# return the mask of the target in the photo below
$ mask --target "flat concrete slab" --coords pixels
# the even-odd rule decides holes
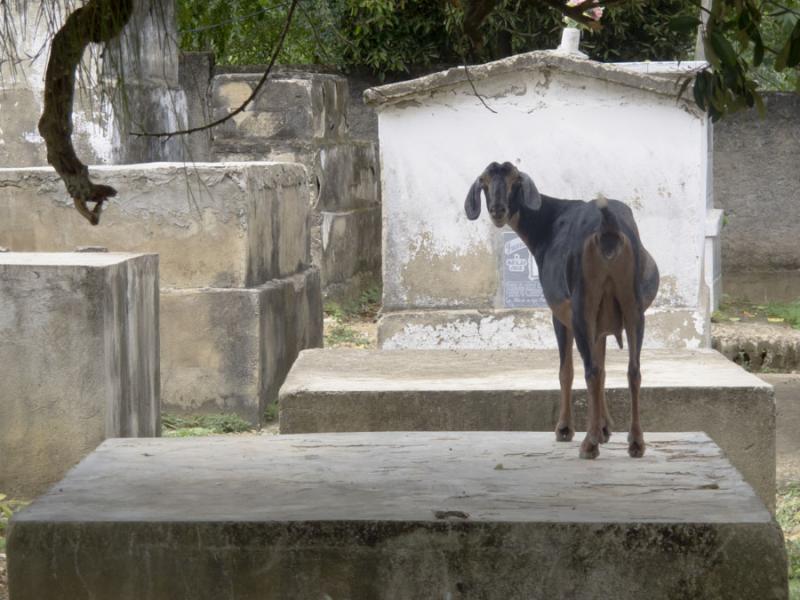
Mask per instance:
[[[650,434],[650,451],[642,460],[629,459],[624,442],[609,442],[601,461],[578,460],[578,442],[558,444],[546,433],[495,432],[409,433],[330,434],[235,438],[111,440],[104,443],[49,492],[13,518],[8,541],[10,588],[13,600],[111,598],[115,600],[340,598],[362,599],[475,598],[493,599],[532,598],[737,598],[786,599],[787,569],[781,533],[767,509],[708,437],[700,433]]]
[[[404,350],[382,351],[338,349],[302,351],[280,391],[280,433],[303,433],[349,431],[467,431],[480,430],[553,431],[557,422],[560,399],[557,352],[545,350],[465,351],[437,350]],[[770,509],[775,505],[775,408],[772,387],[712,350],[643,350],[642,359],[641,419],[646,434],[652,431],[705,431],[723,450]],[[630,405],[627,384],[627,351],[609,350],[607,360],[606,393],[616,432],[628,431]],[[586,425],[586,391],[580,360],[575,354],[574,409],[577,429]],[[623,441],[626,434],[620,433],[611,439]]]

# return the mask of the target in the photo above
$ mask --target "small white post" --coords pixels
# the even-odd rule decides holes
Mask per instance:
[[[561,43],[557,49],[558,52],[584,58],[588,58],[588,56],[580,51],[579,47],[581,34],[580,29],[573,27],[565,27],[562,31]]]

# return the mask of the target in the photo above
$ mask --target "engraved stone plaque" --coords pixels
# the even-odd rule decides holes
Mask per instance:
[[[503,241],[503,307],[508,308],[538,308],[547,306],[539,278],[538,270],[533,256],[525,245],[514,232],[502,231]]]

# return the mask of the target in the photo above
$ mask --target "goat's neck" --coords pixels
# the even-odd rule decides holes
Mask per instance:
[[[519,211],[509,220],[509,225],[526,245],[534,256],[540,266],[549,243],[555,221],[569,205],[569,201],[562,200],[542,195],[542,203],[539,210],[531,210],[521,205]]]

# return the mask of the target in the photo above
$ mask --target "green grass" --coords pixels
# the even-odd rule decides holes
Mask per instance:
[[[325,303],[324,310],[326,321],[324,343],[325,347],[346,347],[367,348],[372,345],[370,339],[352,327],[354,323],[374,322],[379,312],[382,292],[380,285],[371,285],[361,292],[357,299],[349,302],[338,302],[330,301]]]
[[[0,553],[5,553],[6,545],[5,535],[9,520],[10,520],[14,513],[28,504],[28,501],[8,498],[7,494],[0,493]]]
[[[162,436],[167,437],[185,437],[204,436],[217,434],[247,432],[253,429],[252,425],[237,415],[224,413],[222,414],[215,414],[188,416],[182,416],[167,414],[162,414]]]
[[[340,323],[336,323],[329,328],[324,337],[324,343],[325,347],[333,347],[344,346],[366,348],[372,344],[369,339],[345,324]]]
[[[800,483],[796,483],[777,493],[776,518],[784,533],[786,540],[786,547],[789,565],[790,600],[800,600]]]
[[[800,329],[800,301],[796,301],[791,303],[771,303],[766,306],[766,312],[768,317],[781,318],[788,324],[795,329]]]
[[[800,299],[792,302],[779,303],[775,302],[766,304],[756,304],[728,301],[721,303],[719,309],[712,314],[711,319],[714,323],[746,321],[764,321],[776,323],[783,323],[795,329],[800,329]]]
[[[271,423],[277,421],[279,416],[279,406],[277,402],[272,402],[266,407],[264,415],[265,422]]]
[[[373,284],[362,291],[356,300],[344,302],[329,301],[324,304],[324,311],[326,316],[331,317],[340,322],[344,322],[351,321],[355,319],[375,319],[380,308],[381,298],[382,293],[381,286],[377,284]]]

